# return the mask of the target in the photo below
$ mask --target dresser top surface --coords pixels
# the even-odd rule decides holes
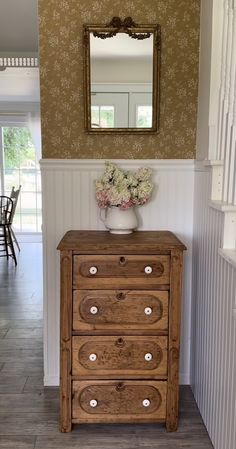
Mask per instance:
[[[182,251],[186,249],[185,245],[170,231],[137,231],[131,234],[122,235],[112,234],[107,231],[81,231],[71,230],[66,233],[60,242],[57,248],[62,251],[71,251],[83,254],[110,254],[137,253],[135,252],[153,254],[157,252],[163,252],[173,250],[178,250]]]

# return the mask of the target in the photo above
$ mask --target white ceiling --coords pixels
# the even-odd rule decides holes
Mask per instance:
[[[4,102],[40,102],[39,74],[39,70],[36,68],[25,69],[23,68],[7,68],[4,72],[0,72],[0,110],[1,108],[1,103]]]
[[[0,55],[4,53],[38,53],[38,27],[37,4],[37,0],[0,0]]]
[[[132,39],[131,37],[124,33],[118,33],[115,37],[106,39],[105,40],[94,37],[91,33],[90,40],[90,48],[92,57],[99,58],[124,58],[151,57],[153,54],[153,36],[147,39],[141,40]]]
[[[40,98],[39,91],[39,70],[36,68],[32,68],[28,69],[24,68],[8,68],[4,71],[0,71],[0,102],[38,102]]]

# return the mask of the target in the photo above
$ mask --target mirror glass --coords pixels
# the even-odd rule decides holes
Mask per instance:
[[[104,29],[98,31],[103,38],[97,36],[93,26],[92,32],[87,26],[86,73],[86,87],[87,91],[86,114],[87,131],[92,132],[134,132],[154,132],[158,131],[159,83],[159,50],[154,43],[158,41],[154,30],[148,30],[148,37],[140,38],[142,29],[139,26],[136,37],[132,37],[126,32],[117,32],[113,37],[106,37],[108,32]],[[147,33],[146,28],[142,33]]]
[[[146,39],[142,40],[136,40],[124,33],[119,33],[112,38],[103,40],[95,37],[90,32],[90,57],[91,79],[91,126],[98,128],[152,128],[152,106],[153,84],[153,35]]]

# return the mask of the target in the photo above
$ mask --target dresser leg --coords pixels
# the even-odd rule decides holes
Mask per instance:
[[[167,399],[166,422],[166,428],[168,432],[172,432],[176,431],[178,426],[179,398],[179,380],[178,371],[179,351],[175,348],[171,348],[169,354],[169,372],[167,392]]]
[[[60,427],[59,428],[60,432],[64,433],[68,433],[71,432],[72,428],[71,424],[69,425],[68,423],[67,427],[66,427],[60,423]]]
[[[71,387],[70,362],[70,351],[65,348],[61,352],[61,371],[60,394],[60,431],[65,433],[66,432],[70,432],[72,427],[71,404]]]
[[[172,432],[176,431],[178,427],[179,397],[179,393],[178,376],[176,371],[177,378],[172,380],[173,384],[170,379],[168,384],[167,401],[167,407],[166,424],[166,428],[167,432]],[[173,351],[172,354],[173,356]]]
[[[173,432],[177,431],[178,427],[178,417],[174,411],[173,409],[173,413],[169,415],[166,421],[166,431],[169,432]]]
[[[71,287],[72,283],[72,256],[70,251],[63,251],[61,254],[61,304],[60,311],[61,315],[60,338],[60,409],[61,413],[60,418],[60,428],[61,432],[71,432],[72,423],[71,389],[72,385],[71,376],[71,355],[72,349],[71,345],[72,337],[71,333],[72,325],[72,291]]]
[[[168,367],[168,376],[167,399],[166,422],[166,428],[169,433],[177,430],[178,424],[179,393],[179,363],[180,327],[180,311],[181,307],[180,302],[182,286],[182,274],[183,256],[181,252],[172,251],[170,279],[170,287],[169,320],[169,344]]]
[[[178,427],[179,397],[179,387],[178,382],[175,382],[171,384],[169,379],[167,398],[167,405],[166,424],[166,428],[167,432],[172,432],[176,431]]]
[[[171,425],[168,421],[168,423],[166,423],[166,428],[167,432],[173,432],[177,431],[178,426],[178,422],[174,423],[176,424],[172,423]]]
[[[61,426],[61,423],[59,428],[60,432],[64,433],[68,433],[71,432],[72,428],[72,426],[71,425],[67,427]]]

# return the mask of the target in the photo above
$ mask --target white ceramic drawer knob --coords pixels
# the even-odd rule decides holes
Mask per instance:
[[[92,267],[91,266],[89,270],[90,274],[95,275],[96,274],[98,270],[97,271],[97,267],[93,266]]]
[[[152,359],[152,354],[150,353],[146,353],[145,356],[145,360],[147,361],[151,361]]]
[[[92,354],[89,355],[89,360],[93,362],[97,360],[97,355],[92,353]]]
[[[147,307],[144,309],[145,315],[151,315],[152,313],[152,308],[151,307]]]
[[[98,312],[98,308],[96,306],[92,306],[90,309],[90,313],[94,315],[96,315]]]
[[[97,400],[94,399],[90,401],[90,406],[94,408],[97,406]]]
[[[144,407],[149,407],[150,405],[150,400],[148,399],[144,399],[143,402],[142,401]]]
[[[146,266],[145,269],[145,273],[147,274],[151,274],[153,270],[151,266]]]

